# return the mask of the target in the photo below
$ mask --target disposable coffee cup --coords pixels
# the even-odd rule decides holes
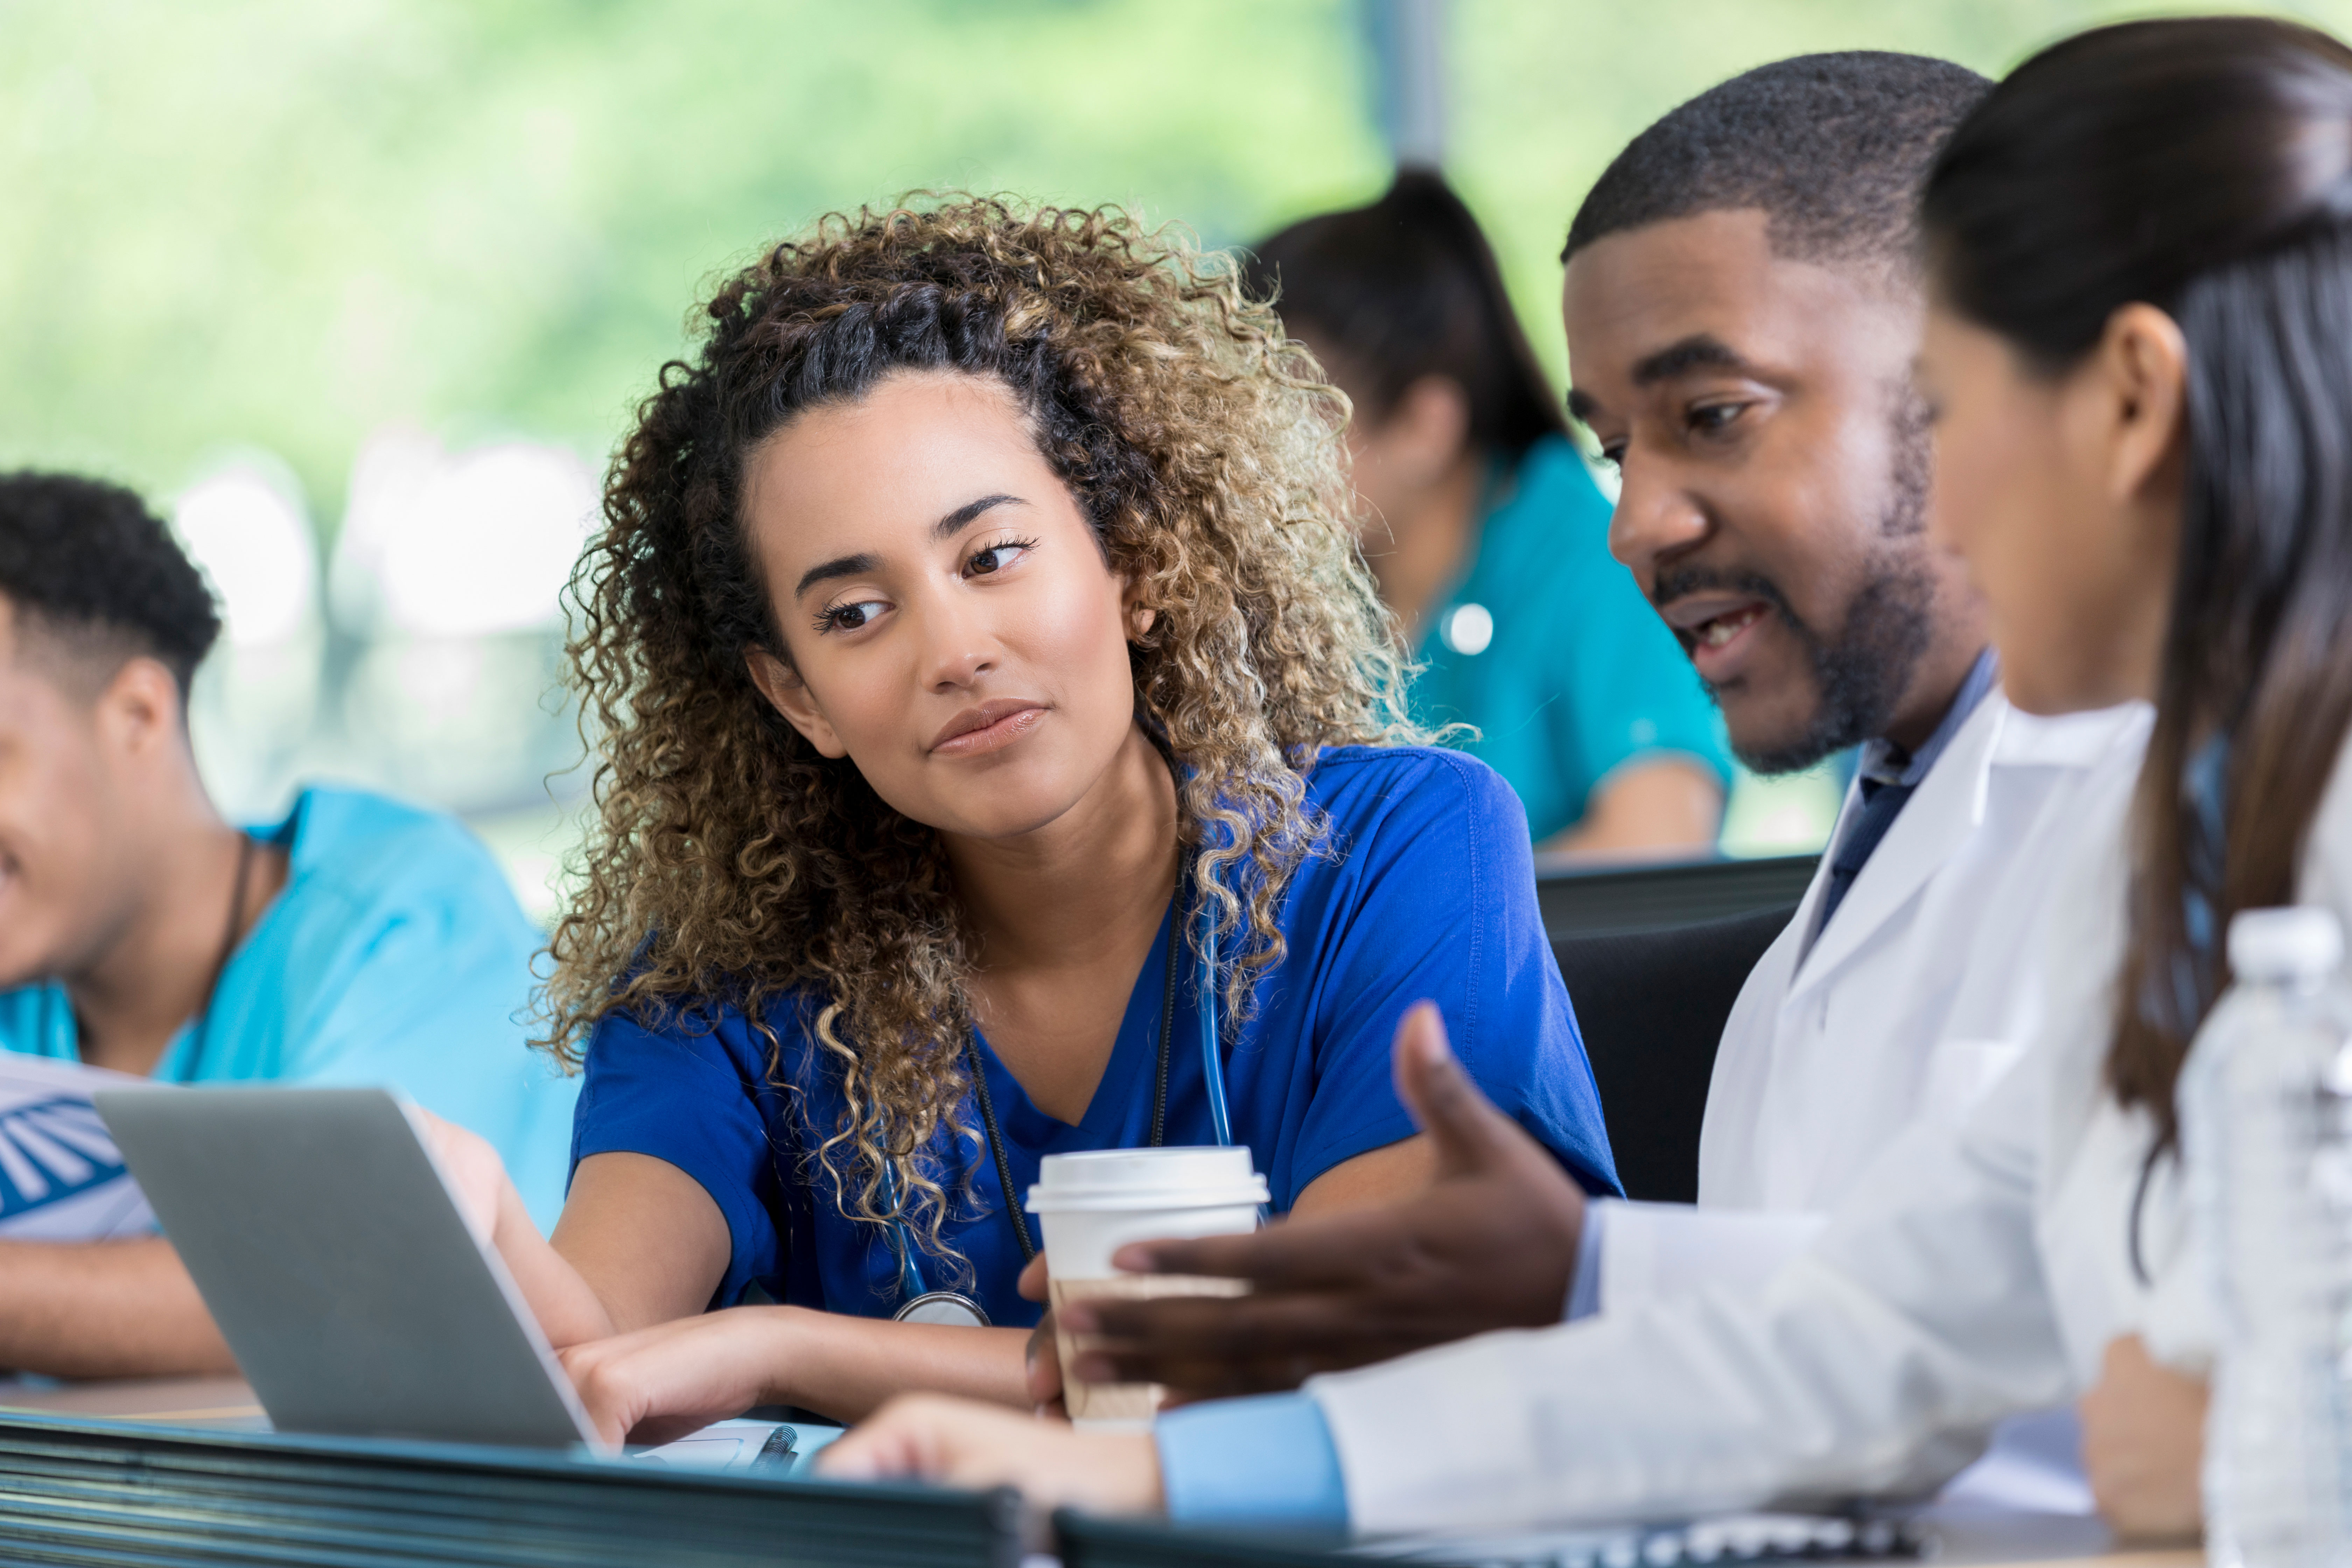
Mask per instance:
[[[1068,1302],[1089,1299],[1239,1295],[1247,1288],[1240,1281],[1212,1278],[1123,1273],[1109,1261],[1118,1249],[1132,1242],[1247,1233],[1255,1229],[1270,1193],[1246,1146],[1108,1150],[1045,1157],[1025,1206],[1040,1218],[1056,1318]],[[1072,1364],[1090,1342],[1056,1328],[1066,1405],[1074,1423],[1089,1427],[1134,1427],[1150,1424],[1165,1391],[1155,1384],[1090,1384],[1075,1377]]]

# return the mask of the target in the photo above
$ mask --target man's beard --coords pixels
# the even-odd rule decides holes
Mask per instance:
[[[1922,540],[1930,486],[1928,430],[1916,396],[1906,397],[1895,423],[1893,491],[1879,531],[1886,547],[1874,552],[1863,585],[1849,604],[1844,625],[1832,637],[1809,626],[1796,615],[1776,583],[1754,573],[1726,573],[1693,566],[1668,573],[1657,584],[1654,602],[1662,606],[1692,592],[1721,589],[1747,595],[1766,602],[1800,641],[1812,669],[1820,700],[1811,723],[1795,737],[1764,749],[1732,746],[1742,763],[1759,774],[1787,773],[1809,768],[1831,754],[1883,734],[1931,641],[1934,585]]]

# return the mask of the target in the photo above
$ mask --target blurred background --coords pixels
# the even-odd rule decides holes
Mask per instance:
[[[133,484],[168,510],[225,601],[229,635],[201,677],[194,717],[201,761],[225,807],[255,821],[279,811],[301,779],[354,780],[457,809],[493,845],[534,913],[551,909],[587,775],[560,688],[561,589],[588,525],[605,455],[662,361],[686,347],[688,310],[707,281],[823,213],[923,187],[987,188],[1068,203],[1124,202],[1227,245],[1381,192],[1398,157],[1441,163],[1487,226],[1538,353],[1564,384],[1556,256],[1573,205],[1614,151],[1672,104],[1749,65],[1804,50],[1878,47],[1943,55],[1994,75],[2054,36],[2110,16],[2229,6],[2063,0],[205,0],[0,1],[0,464],[73,467]],[[1738,784],[1724,831],[1727,851],[1764,855],[1816,847],[1830,827],[1838,786],[1826,773]],[[2352,0],[2268,7],[2352,32]]]

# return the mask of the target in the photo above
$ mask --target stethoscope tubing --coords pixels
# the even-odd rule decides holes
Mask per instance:
[[[1230,1147],[1233,1142],[1230,1111],[1220,1038],[1220,1012],[1216,984],[1217,952],[1215,911],[1204,899],[1195,913],[1198,949],[1199,1046],[1216,1146]],[[982,1327],[990,1321],[978,1302],[957,1293],[929,1289],[916,1256],[917,1248],[903,1219],[891,1221],[892,1244],[898,1258],[901,1319],[926,1302],[953,1302],[970,1311]],[[896,1172],[885,1164],[885,1195],[896,1213],[900,1206]],[[1008,1205],[1019,1203],[1019,1195],[1008,1190],[1002,1196]],[[975,1074],[984,1069],[975,1050],[971,1065]],[[1001,1151],[992,1148],[1002,1167]]]
[[[1199,1026],[1201,1059],[1209,1099],[1215,1145],[1230,1148],[1233,1138],[1219,1029],[1219,1008],[1216,992],[1217,931],[1215,910],[1205,898],[1196,912],[1198,947],[1201,955]]]

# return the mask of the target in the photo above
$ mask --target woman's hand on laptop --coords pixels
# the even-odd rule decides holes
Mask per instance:
[[[1160,1512],[1164,1503],[1157,1449],[1149,1432],[1084,1432],[1061,1422],[1025,1415],[995,1405],[931,1394],[911,1394],[894,1399],[865,1423],[820,1452],[814,1463],[819,1475],[834,1479],[915,1479],[958,1488],[1016,1487],[1037,1508],[1076,1507],[1107,1513]]]
[[[662,1443],[769,1401],[768,1373],[788,1350],[789,1325],[777,1309],[741,1308],[683,1319],[564,1349],[559,1356],[598,1435],[609,1442]]]
[[[780,1304],[728,1308],[672,1321],[562,1350],[560,1357],[599,1434],[611,1441],[663,1442],[760,1405],[793,1405],[842,1421],[860,1419],[908,1387],[928,1387],[1023,1407],[1023,1330],[893,1322]]]

